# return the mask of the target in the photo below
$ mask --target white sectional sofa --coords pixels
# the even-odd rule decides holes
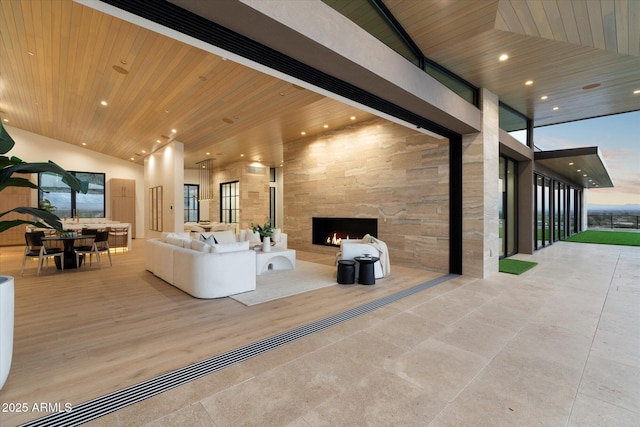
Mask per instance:
[[[225,297],[231,295],[256,290],[256,252],[249,249],[249,242],[222,243],[215,245],[210,245],[198,239],[191,239],[188,233],[164,233],[160,239],[148,239],[145,243],[145,261],[146,269],[165,281],[195,297],[205,299]]]

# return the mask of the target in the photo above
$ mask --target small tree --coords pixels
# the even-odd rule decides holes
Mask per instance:
[[[73,190],[84,193],[88,192],[88,183],[80,180],[53,162],[45,162],[27,163],[14,156],[10,157],[4,156],[14,147],[15,142],[7,132],[0,121],[0,192],[8,187],[23,187],[35,189],[41,188],[25,178],[11,176],[16,173],[30,173],[49,172],[61,176],[63,182]],[[18,219],[10,220],[0,220],[0,233],[10,228],[24,224],[29,224],[39,227],[51,227],[62,231],[62,225],[58,216],[43,209],[28,207],[17,207],[5,212],[0,212],[0,218],[11,212],[30,215],[43,222]]]

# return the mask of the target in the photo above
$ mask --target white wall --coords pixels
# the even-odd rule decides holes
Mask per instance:
[[[184,227],[184,161],[184,145],[176,140],[161,149],[145,158],[144,165],[145,187],[144,191],[146,203],[145,219],[150,217],[149,189],[153,187],[162,186],[162,231],[174,232],[183,231]],[[145,223],[144,228],[146,238],[160,237],[161,232],[149,230],[150,224]]]
[[[40,162],[53,161],[66,170],[101,173],[105,173],[107,186],[106,203],[106,214],[108,219],[110,215],[110,198],[108,192],[108,183],[111,178],[132,179],[136,181],[136,238],[144,237],[144,191],[144,169],[142,165],[99,153],[58,140],[50,138],[9,126],[5,127],[16,143],[15,147],[7,154],[11,156],[16,156],[27,162]],[[33,190],[32,205],[37,207],[37,192]]]

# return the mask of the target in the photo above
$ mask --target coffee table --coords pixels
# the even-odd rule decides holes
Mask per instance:
[[[290,270],[295,269],[295,259],[296,251],[291,249],[272,249],[272,251],[264,252],[260,250],[256,251],[256,275],[260,275],[270,270]]]

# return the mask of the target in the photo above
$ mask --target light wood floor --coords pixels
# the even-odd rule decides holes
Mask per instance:
[[[52,265],[36,277],[36,262],[28,261],[24,276],[20,276],[23,247],[0,247],[0,274],[14,276],[16,291],[14,349],[12,367],[6,384],[0,392],[0,402],[56,402],[77,404],[204,359],[345,310],[437,277],[439,273],[393,266],[392,275],[373,286],[334,286],[250,307],[245,306],[231,299],[203,300],[195,299],[152,275],[144,269],[144,240],[136,239],[131,252],[113,254],[113,268],[103,256],[102,269],[95,264],[90,268],[61,272]],[[43,413],[1,413],[0,425],[13,425],[41,417]],[[297,252],[297,259],[333,265],[333,256]]]

